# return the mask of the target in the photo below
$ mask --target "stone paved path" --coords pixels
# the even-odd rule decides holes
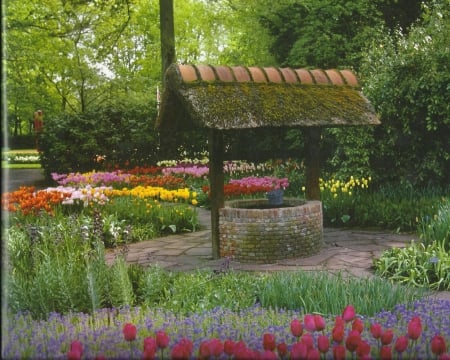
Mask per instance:
[[[417,235],[396,234],[378,231],[332,229],[324,228],[324,244],[322,249],[318,254],[308,257],[282,260],[269,264],[245,264],[232,260],[228,263],[225,259],[212,260],[212,253],[210,222],[210,212],[203,209],[199,209],[200,224],[206,229],[197,232],[173,235],[128,245],[126,258],[128,263],[136,263],[146,266],[157,264],[170,271],[192,271],[198,269],[220,270],[225,266],[238,271],[286,271],[302,270],[306,271],[323,270],[334,272],[340,271],[359,277],[370,277],[375,276],[372,269],[373,259],[379,256],[384,250],[394,247],[405,247],[413,240],[418,240]],[[115,257],[122,249],[107,251],[107,262],[112,263]],[[450,300],[450,291],[441,291],[435,296]]]

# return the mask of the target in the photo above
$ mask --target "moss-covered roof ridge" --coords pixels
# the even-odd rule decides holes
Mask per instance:
[[[186,65],[172,64],[166,72],[166,87],[163,93],[158,124],[160,130],[186,130],[198,128],[208,128],[225,130],[264,127],[348,126],[359,125],[376,125],[380,123],[372,106],[360,91],[358,79],[350,70],[293,69],[289,68],[231,66]]]

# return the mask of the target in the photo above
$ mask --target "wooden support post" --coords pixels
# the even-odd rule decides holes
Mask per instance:
[[[320,200],[320,189],[319,185],[320,167],[320,149],[321,127],[308,127],[303,130],[305,145],[305,151],[306,159],[305,157],[306,175],[306,200]]]
[[[223,161],[224,154],[223,141],[223,134],[221,131],[214,129],[210,129],[208,138],[209,156],[209,177],[211,200],[211,224],[212,246],[212,254],[214,259],[219,259],[220,257],[219,217],[219,209],[224,206],[224,184]]]

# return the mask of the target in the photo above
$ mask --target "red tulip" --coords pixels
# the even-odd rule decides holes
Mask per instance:
[[[413,317],[409,323],[408,326],[408,330],[407,330],[409,338],[410,338],[413,340],[417,340],[420,336],[422,331],[422,327],[420,318],[418,317]]]
[[[306,314],[304,318],[304,325],[307,331],[308,331],[312,332],[316,330],[316,324],[315,326],[314,316],[310,314]]]
[[[332,330],[332,337],[335,342],[340,343],[343,341],[345,334],[345,330],[343,326],[335,326]]]
[[[307,333],[303,335],[300,341],[304,344],[306,345],[307,349],[310,349],[314,347],[314,340],[311,334]]]
[[[73,341],[72,341],[70,345],[70,350],[73,351],[78,351],[80,353],[80,357],[83,353],[83,346],[81,342],[77,340]]]
[[[357,354],[359,359],[360,359],[370,354],[370,345],[365,341],[361,340],[358,345],[356,349],[356,354]]]
[[[325,319],[320,315],[316,315],[318,314],[314,315],[315,329],[317,331],[322,331],[326,326]]]
[[[408,337],[406,336],[401,336],[396,340],[394,348],[398,353],[402,353],[403,352],[407,349],[408,345]]]
[[[264,350],[267,350],[274,351],[276,347],[276,342],[275,335],[269,333],[265,333],[263,336],[263,346]]]
[[[307,360],[320,360],[320,353],[316,348],[312,348],[308,350],[307,356]]]
[[[352,324],[352,330],[355,330],[359,332],[360,333],[362,333],[364,329],[364,325],[362,321],[358,318],[355,318]]]
[[[208,345],[210,350],[210,354],[214,357],[218,358],[222,354],[224,350],[224,347],[223,342],[216,338],[212,338],[214,339],[210,339]]]
[[[163,331],[161,330],[156,333],[156,341],[158,348],[164,349],[165,348],[168,346],[170,340],[169,336]]]
[[[288,352],[288,348],[286,344],[287,343],[282,342],[277,345],[277,351],[280,357],[284,357],[286,356]]]
[[[293,344],[290,353],[290,359],[293,360],[299,360],[306,359],[307,354],[308,350],[307,346],[303,343],[299,342]]]
[[[323,335],[319,335],[318,340],[318,350],[323,353],[329,352],[328,351],[330,346],[329,339],[327,336]]]
[[[268,350],[265,350],[261,355],[259,358],[261,360],[278,360],[278,357],[276,353],[272,351]]]
[[[392,351],[390,346],[384,345],[383,345],[380,350],[380,359],[383,360],[391,360],[392,358]]]
[[[340,315],[336,316],[335,321],[335,326],[340,326],[344,327],[345,325],[345,323],[342,317],[343,316],[338,316]]]
[[[370,331],[372,335],[375,339],[379,339],[381,336],[383,331],[381,325],[377,323],[375,323],[371,325]]]
[[[434,354],[438,356],[444,354],[446,351],[446,344],[445,340],[442,336],[438,335],[436,335],[432,338],[431,343],[431,349],[433,353]]]
[[[345,360],[346,356],[346,350],[344,346],[342,345],[337,345],[333,347],[333,359],[336,360]]]
[[[438,359],[439,360],[450,360],[450,354],[445,353],[445,354],[440,355]]]
[[[293,335],[293,336],[297,337],[297,338],[301,336],[303,332],[303,328],[301,322],[297,319],[293,319],[290,324],[291,332]]]
[[[177,343],[172,349],[171,351],[170,358],[173,360],[187,360],[190,358],[191,354],[188,348],[185,344],[181,343]]]
[[[152,337],[146,337],[144,340],[144,351],[147,351],[148,349],[148,353],[156,353],[156,352],[158,348],[156,342],[156,340]]]
[[[106,356],[102,355],[104,354],[100,354],[98,355],[93,359],[96,360],[107,360]]]
[[[155,352],[150,348],[145,348],[143,352],[141,360],[154,360],[156,357],[156,352]]]
[[[227,339],[224,343],[224,352],[229,356],[233,355],[234,351],[235,344],[233,340]]]
[[[389,329],[385,331],[382,333],[380,340],[383,345],[387,345],[391,344],[394,335],[392,329]]]
[[[347,337],[346,341],[345,342],[346,347],[350,352],[354,352],[356,349],[361,339],[360,333],[356,331],[351,331]]]
[[[74,349],[75,350],[69,350],[69,352],[67,354],[67,359],[70,360],[80,360],[81,358],[81,354],[78,350]]]
[[[133,341],[136,339],[137,331],[137,330],[136,326],[130,323],[126,323],[123,328],[123,332],[125,340],[128,341]]]
[[[202,342],[201,343],[199,347],[199,358],[201,359],[205,359],[209,358],[211,354],[210,355],[210,350],[208,345],[208,341],[207,340]]]
[[[348,305],[344,310],[342,315],[342,319],[346,322],[348,322],[352,321],[355,317],[356,315],[354,307],[352,305]]]

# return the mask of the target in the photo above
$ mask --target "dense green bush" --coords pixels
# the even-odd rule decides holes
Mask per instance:
[[[47,177],[50,178],[52,172],[63,173],[84,172],[118,166],[130,166],[157,163],[157,149],[158,145],[157,134],[154,129],[154,119],[157,115],[146,107],[137,105],[127,106],[118,104],[114,107],[99,108],[82,114],[67,114],[57,118],[46,118],[45,128],[40,140],[41,163]]]

